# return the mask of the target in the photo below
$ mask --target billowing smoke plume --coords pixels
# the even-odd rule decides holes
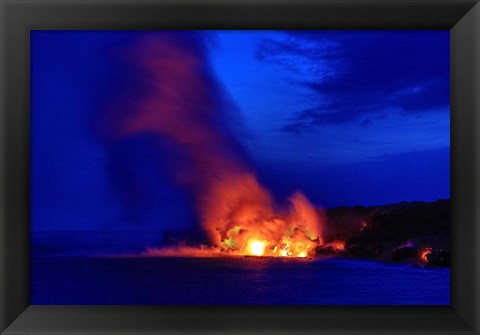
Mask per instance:
[[[123,94],[111,97],[112,101],[102,117],[101,130],[107,141],[115,141],[140,134],[151,134],[176,148],[183,158],[184,163],[171,167],[175,180],[190,191],[195,201],[195,209],[202,227],[208,235],[210,245],[224,253],[279,255],[304,255],[320,241],[320,220],[314,208],[300,192],[290,198],[291,208],[284,210],[277,208],[269,192],[259,184],[242,151],[232,136],[231,124],[234,108],[225,96],[208,63],[207,54],[200,38],[194,34],[181,32],[170,33],[156,32],[143,35],[121,55],[128,68],[135,72],[130,86],[127,82]]]

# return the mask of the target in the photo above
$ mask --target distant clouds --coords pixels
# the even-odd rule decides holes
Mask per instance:
[[[345,31],[290,31],[268,36],[257,46],[256,57],[260,61],[272,64],[290,72],[295,84],[311,92],[312,100],[308,108],[303,107],[295,113],[281,129],[288,132],[305,132],[323,125],[334,125],[350,123],[369,124],[377,118],[385,117],[385,113],[394,111],[401,114],[414,114],[434,112],[447,109],[449,105],[449,31],[366,31],[361,33]]]

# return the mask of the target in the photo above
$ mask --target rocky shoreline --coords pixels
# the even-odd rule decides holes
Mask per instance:
[[[322,244],[309,253],[309,257],[340,257],[377,260],[385,262],[402,263],[409,263],[415,266],[450,267],[450,200],[439,200],[434,202],[406,202],[377,206],[370,206],[340,207],[318,211],[318,215],[322,218]],[[180,245],[197,247],[205,244],[205,235],[201,227],[197,226],[178,230],[171,230],[164,233],[163,238],[158,244],[159,248]]]
[[[341,207],[324,211],[326,226],[326,233],[323,245],[316,248],[315,255],[334,255],[347,257],[373,259],[388,262],[399,262],[425,266],[450,266],[450,200],[439,200],[431,203],[419,202],[404,202],[390,205],[366,207]],[[340,247],[336,247],[340,243],[344,244]]]

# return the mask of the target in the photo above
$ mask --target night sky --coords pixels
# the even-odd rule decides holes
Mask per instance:
[[[210,66],[204,70],[218,82],[216,88],[236,116],[224,128],[262,184],[281,202],[295,190],[301,191],[319,208],[362,205],[379,205],[405,201],[433,201],[450,197],[449,38],[449,31],[211,31],[207,32],[181,32],[179,38]],[[148,78],[149,73],[139,73],[121,64],[126,54],[134,54],[138,40],[153,32],[63,31],[32,31],[31,36],[31,185],[32,230],[137,229],[166,229],[188,227],[196,224],[197,220],[188,191],[171,181],[171,149],[156,150],[152,145],[154,135],[147,132],[112,142],[99,125],[116,121],[105,117],[105,109],[128,100],[133,104],[144,88],[137,84],[139,76]]]

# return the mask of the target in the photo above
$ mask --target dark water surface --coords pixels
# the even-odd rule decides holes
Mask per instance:
[[[450,303],[450,270],[446,268],[416,268],[409,265],[387,264],[369,261],[332,258],[312,260],[257,258],[94,258],[69,257],[33,257],[31,279],[31,304],[142,304],[171,305],[175,304],[216,305],[372,305],[384,304],[415,305],[445,305]]]

